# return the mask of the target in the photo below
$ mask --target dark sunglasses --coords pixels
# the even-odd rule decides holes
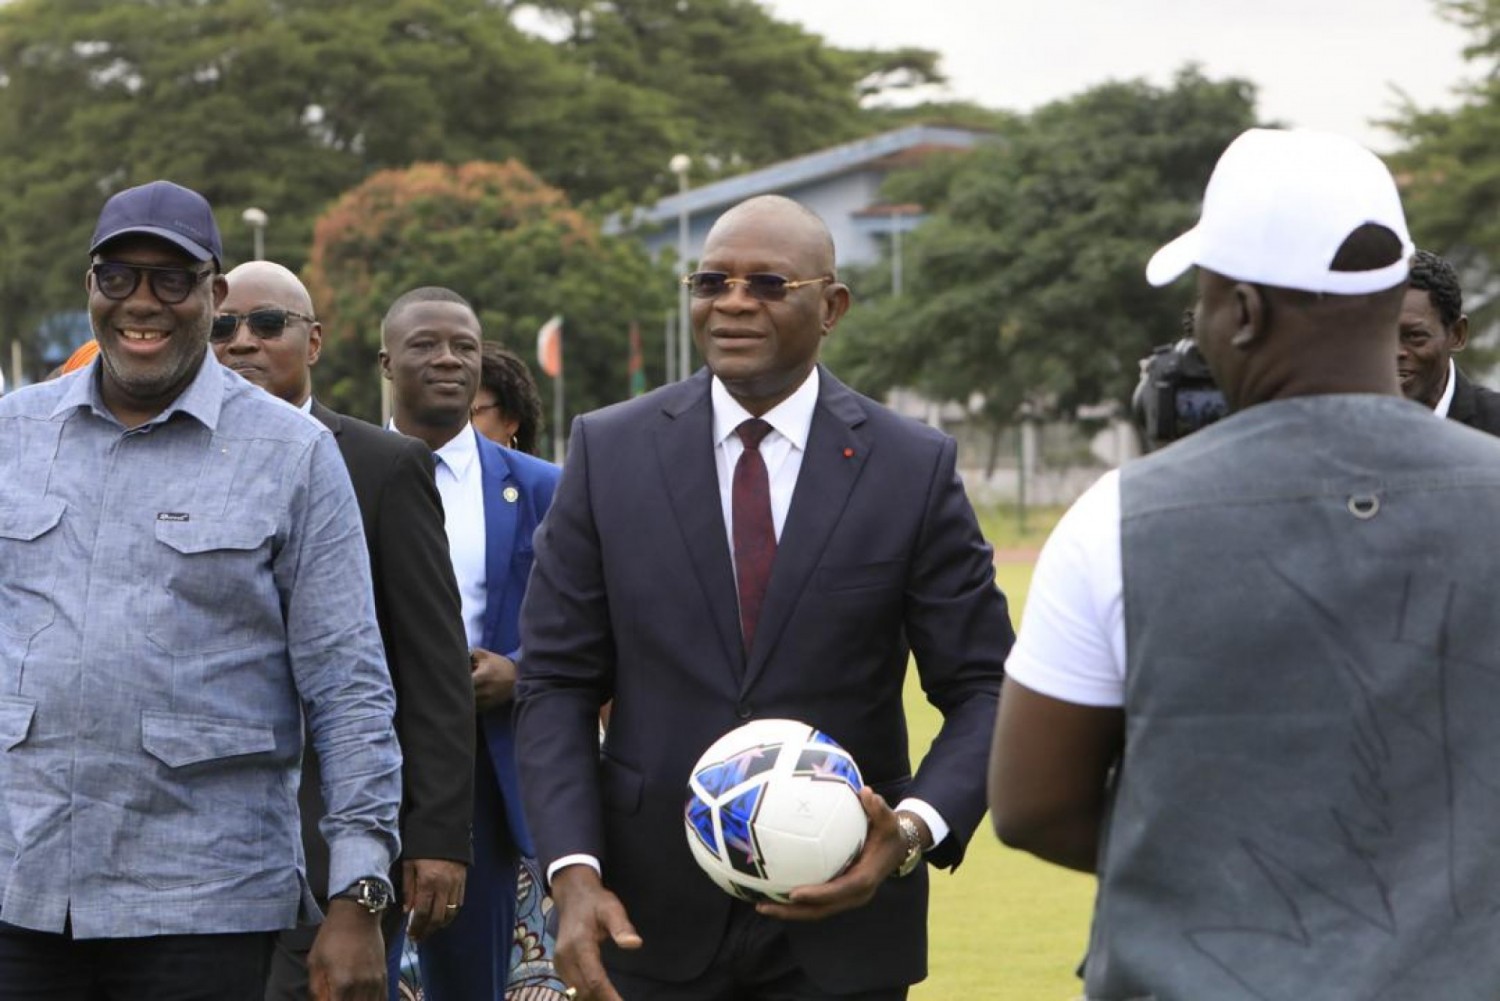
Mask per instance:
[[[778,302],[784,300],[788,292],[802,287],[836,280],[834,276],[828,275],[806,280],[791,280],[782,275],[771,273],[754,273],[739,277],[731,277],[723,272],[701,271],[684,276],[680,282],[687,287],[694,298],[712,299],[724,294],[734,285],[743,286],[750,297],[762,302]]]
[[[102,295],[111,300],[124,300],[131,296],[139,286],[142,276],[146,276],[152,293],[162,304],[173,305],[183,302],[201,281],[213,273],[212,267],[198,272],[188,268],[136,265],[113,262],[99,262],[90,266],[95,286]]]
[[[210,338],[212,342],[226,342],[232,340],[242,321],[248,325],[251,332],[262,341],[281,337],[290,319],[300,319],[310,323],[315,322],[315,317],[280,308],[255,309],[245,314],[221,313],[216,316],[211,327]]]

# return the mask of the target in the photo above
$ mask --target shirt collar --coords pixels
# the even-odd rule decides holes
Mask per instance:
[[[1453,400],[1456,384],[1456,364],[1450,356],[1448,368],[1446,387],[1442,396],[1434,408],[1434,414],[1442,419],[1447,417]]]
[[[210,430],[215,430],[225,397],[226,387],[223,368],[205,345],[205,357],[192,381],[160,414],[148,421],[146,425],[164,424],[174,413],[181,412],[193,417]],[[54,417],[67,410],[87,406],[99,417],[118,422],[104,402],[100,388],[103,358],[97,357],[73,379],[53,410]]]
[[[434,451],[436,458],[446,465],[457,479],[462,480],[479,457],[476,433],[471,424],[466,424],[462,430],[442,446]],[[389,426],[390,430],[403,434],[392,417]]]
[[[805,451],[811,424],[818,397],[820,380],[818,369],[815,365],[809,375],[794,393],[761,416],[777,432],[786,438],[799,450]],[[752,415],[732,397],[720,379],[714,375],[711,384],[711,398],[713,413],[715,446],[720,445],[746,420],[752,419]]]

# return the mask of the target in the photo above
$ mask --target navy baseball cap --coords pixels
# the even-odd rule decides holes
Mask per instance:
[[[205,198],[195,191],[165,180],[159,180],[118,192],[107,201],[101,212],[91,241],[90,254],[97,253],[103,245],[119,237],[132,234],[147,234],[167,240],[199,261],[213,260],[218,267],[222,259],[221,239],[211,207]]]

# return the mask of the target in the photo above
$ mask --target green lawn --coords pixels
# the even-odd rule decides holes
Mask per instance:
[[[1069,1001],[1081,995],[1081,984],[1073,974],[1084,952],[1094,892],[1094,878],[1064,870],[1002,847],[991,832],[987,817],[971,842],[964,864],[954,874],[931,870],[932,895],[929,928],[929,978],[912,990],[911,1001]],[[1023,534],[1012,510],[979,511],[986,535],[998,549],[1038,547],[1060,514],[1059,509],[1030,510]],[[914,670],[908,676],[907,707],[913,748],[927,748],[941,719],[923,697]],[[1031,576],[1030,564],[1001,563],[996,574],[1017,623]]]

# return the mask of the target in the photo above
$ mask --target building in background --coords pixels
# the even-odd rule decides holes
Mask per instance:
[[[785,161],[668,196],[629,215],[614,216],[604,225],[607,235],[635,231],[653,255],[677,249],[679,220],[686,213],[688,259],[697,259],[710,226],[726,209],[752,196],[775,193],[791,197],[816,212],[830,228],[841,264],[865,265],[878,261],[882,249],[896,232],[910,232],[924,219],[920,205],[888,206],[881,202],[880,187],[890,172],[911,166],[933,153],[967,150],[994,137],[987,133],[962,128],[928,125],[912,125]]]

